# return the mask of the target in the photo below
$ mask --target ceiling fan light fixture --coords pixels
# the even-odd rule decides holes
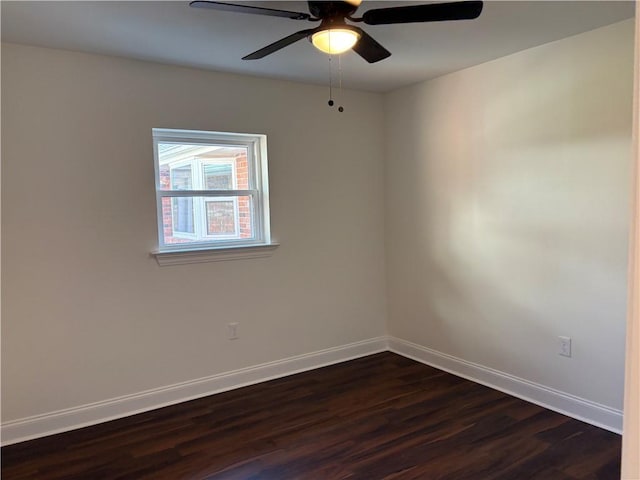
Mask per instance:
[[[346,28],[336,28],[330,29],[322,30],[313,34],[311,39],[314,46],[322,52],[330,54],[340,54],[350,49],[356,44],[360,37],[360,35],[356,31]]]

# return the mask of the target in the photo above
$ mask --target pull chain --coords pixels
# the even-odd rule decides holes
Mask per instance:
[[[338,59],[338,64],[339,84],[339,98],[342,99],[342,71],[341,60],[341,56],[339,56]],[[345,110],[341,104],[338,108],[338,111],[342,113]]]
[[[333,97],[333,77],[332,62],[333,56],[329,54],[329,97],[328,104],[331,108],[335,103]],[[341,100],[342,98],[342,75],[341,58],[342,57],[338,56],[338,99]],[[344,107],[341,105],[337,108],[340,113],[344,112]]]
[[[329,98],[328,105],[333,107],[334,103],[332,93],[332,57],[333,56],[329,55]]]
[[[334,104],[333,95],[333,76],[332,63],[333,55],[329,54],[329,97],[328,104],[331,108]],[[341,100],[342,96],[342,73],[341,58],[338,54],[338,68],[339,90],[338,96]],[[338,108],[338,111],[342,113],[345,110],[341,104]],[[329,32],[329,50],[331,50],[331,35]]]

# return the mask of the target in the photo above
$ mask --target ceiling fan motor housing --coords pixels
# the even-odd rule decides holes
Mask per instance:
[[[324,21],[328,19],[340,19],[342,20],[353,13],[357,10],[357,6],[344,1],[308,1],[309,9],[310,13],[315,17]]]

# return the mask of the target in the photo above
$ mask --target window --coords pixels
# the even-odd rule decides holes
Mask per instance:
[[[184,243],[184,240],[203,241],[226,238],[231,239],[252,238],[251,227],[242,231],[242,236],[239,228],[240,220],[240,212],[238,198],[233,196],[211,198],[203,197],[171,197],[171,222],[165,222],[163,217],[164,242],[169,244]],[[213,190],[222,191],[235,190],[239,188],[237,180],[240,176],[240,187],[248,188],[248,172],[246,151],[242,149],[231,153],[238,156],[231,158],[210,159],[196,157],[171,163],[170,155],[161,155],[169,159],[169,163],[160,166],[161,176],[169,171],[169,186],[170,190],[191,191]],[[243,212],[249,212],[248,204],[242,204]],[[228,151],[220,154],[227,155]],[[237,174],[238,168],[242,173]]]
[[[156,254],[270,245],[267,166],[266,153],[266,136],[260,135],[161,129],[153,129],[158,219],[159,248]]]

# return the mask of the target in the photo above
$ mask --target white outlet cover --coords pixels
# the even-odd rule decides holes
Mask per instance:
[[[559,351],[558,349],[558,354],[562,356],[571,357],[571,338],[569,337],[564,336],[560,336],[558,337],[559,345],[558,344]]]
[[[238,329],[239,323],[235,322],[233,323],[229,323],[227,326],[227,333],[228,339],[233,340],[238,339]]]

